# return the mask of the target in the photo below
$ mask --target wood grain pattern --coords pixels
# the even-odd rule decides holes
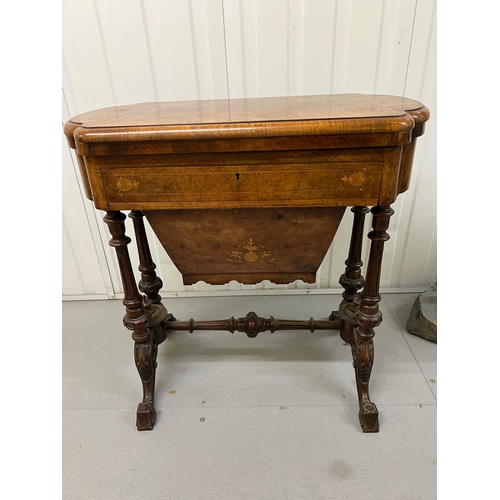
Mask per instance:
[[[163,103],[111,108],[76,117],[64,125],[70,146],[77,150],[86,192],[97,208],[108,210],[105,220],[113,237],[110,244],[116,248],[125,292],[125,325],[134,332],[136,365],[143,384],[143,400],[137,411],[137,429],[152,429],[155,420],[154,391],[157,345],[165,339],[169,321],[158,294],[161,284],[147,244],[143,213],[188,285],[201,280],[221,285],[232,280],[253,284],[266,279],[285,284],[300,278],[311,283],[330,245],[347,206],[354,205],[355,218],[346,270],[340,281],[345,289],[341,312],[342,337],[351,344],[359,399],[359,417],[363,432],[378,432],[378,410],[367,392],[373,363],[373,332],[382,319],[378,306],[383,249],[396,195],[408,188],[416,140],[422,133],[430,112],[419,102],[388,96],[341,95],[185,103]],[[142,298],[134,282],[121,209],[131,210],[139,248]],[[368,237],[372,240],[365,282],[361,275],[361,242],[366,206],[372,206],[373,228]],[[251,337],[273,326],[272,321],[250,313],[237,326]],[[233,319],[199,323],[203,328],[235,327]],[[194,330],[194,321],[173,323],[175,328]],[[307,322],[294,325],[303,329]]]
[[[190,140],[172,140],[168,137],[164,140],[152,134],[153,139],[149,141],[145,140],[124,142],[76,143],[76,151],[83,156],[101,157],[106,156],[120,155],[179,154],[237,152],[253,152],[266,151],[270,152],[285,151],[295,151],[316,149],[330,150],[334,149],[388,147],[407,145],[412,139],[412,130],[394,133],[365,133],[339,134],[335,135],[335,131],[327,130],[326,135],[310,135],[306,130],[303,135],[299,135],[301,128],[297,127],[295,135],[276,137],[254,137],[225,139],[221,138],[209,139],[202,139],[195,134]]]
[[[213,207],[218,203],[225,204],[229,203],[262,202],[270,205],[288,200],[297,202],[301,200],[314,202],[328,206],[330,200],[349,198],[353,199],[364,198],[377,199],[379,192],[382,174],[382,162],[345,162],[336,164],[324,163],[306,165],[302,164],[213,166],[209,168],[192,166],[188,170],[184,167],[126,168],[113,168],[102,170],[103,183],[110,206],[122,203],[124,199],[135,203],[148,202],[166,205],[171,203],[180,208],[195,207],[204,208]]]
[[[257,283],[265,279],[272,279],[274,283],[290,283],[297,279],[313,284],[316,280],[316,273],[333,239],[345,211],[345,207],[332,208],[203,210],[145,211],[145,215],[163,246],[182,275],[185,284],[192,284],[201,281],[212,284],[223,284],[233,280],[248,284]]]
[[[399,132],[412,130],[414,126],[428,118],[428,112],[422,104],[416,101],[396,96],[378,96],[359,94],[341,94],[337,95],[218,100],[148,103],[107,108],[78,115],[65,124],[65,134],[78,142],[92,143],[109,142],[132,142],[148,140],[173,140],[184,139],[262,137],[300,135]]]
[[[333,94],[333,95],[273,97],[265,98],[205,100],[169,102],[149,102],[132,105],[111,107],[84,113],[71,119],[71,123],[80,124],[85,128],[122,127],[141,127],[180,125],[218,124],[254,122],[278,122],[344,119],[399,117],[404,116],[410,109],[415,113],[423,108],[422,104],[414,100],[397,96],[392,96],[357,94]]]

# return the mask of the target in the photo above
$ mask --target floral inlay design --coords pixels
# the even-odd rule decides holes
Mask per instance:
[[[362,169],[364,170],[359,172],[353,173],[350,175],[344,174],[344,176],[340,178],[344,183],[349,184],[360,189],[361,190],[363,190],[363,184],[365,183],[366,179],[365,175],[366,169]]]
[[[121,177],[117,180],[116,184],[119,190],[119,195],[122,196],[125,192],[137,187],[140,183],[139,182],[135,180],[131,180],[123,177]]]
[[[257,262],[261,263],[268,262],[273,262],[278,257],[279,251],[277,250],[265,250],[263,246],[257,246],[253,238],[250,238],[248,242],[245,246],[238,246],[233,250],[229,251],[225,250],[226,257],[228,261],[236,263],[253,263]]]

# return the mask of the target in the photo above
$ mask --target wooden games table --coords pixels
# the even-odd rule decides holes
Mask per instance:
[[[359,418],[363,432],[378,432],[378,411],[368,392],[374,356],[374,330],[381,322],[379,286],[384,242],[390,238],[387,232],[395,198],[408,189],[416,141],[423,132],[430,111],[419,102],[395,96],[346,94],[335,95],[150,103],[106,108],[78,115],[63,125],[70,146],[75,150],[86,196],[107,213],[104,218],[112,236],[110,243],[116,250],[124,291],[125,325],[132,333],[136,365],[143,385],[143,399],[137,409],[137,429],[152,429],[155,421],[154,392],[157,350],[169,331],[221,330],[244,332],[252,339],[263,331],[340,329],[340,337],[351,345],[359,403]],[[301,279],[312,284],[347,207],[354,213],[352,231],[345,272],[339,279],[344,290],[341,305],[326,321],[311,319],[300,321],[263,318],[251,311],[243,318],[210,321],[177,321],[163,306],[159,292],[163,284],[155,272],[144,224],[145,217],[183,277],[185,285],[201,281],[220,285],[234,280],[251,285],[267,279],[279,284]],[[127,247],[131,240],[125,233],[125,210],[130,211],[139,252],[141,280],[136,284]],[[365,279],[360,272],[364,222],[370,206],[373,217],[369,258]]]

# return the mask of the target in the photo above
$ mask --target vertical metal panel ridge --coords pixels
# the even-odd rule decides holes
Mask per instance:
[[[300,48],[299,67],[299,73],[300,77],[298,78],[299,84],[299,94],[302,95],[304,94],[304,80],[305,44],[305,33],[306,11],[306,0],[301,0],[300,10],[301,14],[300,33],[299,31],[300,40],[299,44]]]
[[[151,41],[150,37],[148,24],[147,19],[147,15],[144,0],[140,0],[141,11],[142,17],[142,21],[146,43],[149,63],[151,75],[151,79],[155,101],[159,101],[158,95],[158,91],[155,70],[152,56]]]
[[[221,0],[221,12],[223,35],[224,57],[225,76],[226,92],[226,97],[228,101],[228,110],[229,118],[231,121],[230,103],[229,105],[230,93],[229,74],[228,63],[227,40],[226,34],[226,30],[225,7],[224,0]],[[207,17],[205,14],[205,27],[207,39],[208,39],[208,26]],[[210,51],[208,51],[207,55],[210,60]],[[212,76],[211,63],[210,66],[210,75]],[[212,88],[212,94],[213,92],[213,86]]]
[[[70,232],[66,222],[66,219],[63,212],[62,223],[62,245],[63,249],[62,258],[63,277],[62,290],[63,295],[83,295],[88,292],[85,288],[80,268],[79,260],[74,250],[73,243],[70,236]]]
[[[420,282],[420,286],[429,286],[429,275],[431,274],[435,277],[437,272],[435,265],[432,261],[435,256],[437,228],[437,219],[434,224],[426,258],[425,260],[424,271],[422,274],[422,278]],[[434,278],[431,279],[434,280]]]
[[[62,63],[63,85],[62,89],[64,106],[63,107],[63,115],[65,109],[68,117],[72,117],[79,113],[76,103],[77,102],[71,81],[69,77],[66,62],[66,58],[64,50],[62,52]],[[72,105],[71,108],[68,102],[68,93],[70,102],[71,101]]]
[[[63,135],[62,139],[63,155],[62,160],[63,174],[62,178],[63,188],[63,278],[62,289],[63,295],[82,295],[100,293],[106,293],[110,288],[111,283],[106,260],[103,256],[102,242],[93,229],[90,218],[95,216],[95,211],[84,195],[80,177],[77,172],[73,153]],[[63,89],[62,95],[63,121],[70,119],[68,103]]]
[[[418,99],[422,99],[423,90],[427,75],[428,71],[429,64],[429,56],[432,49],[432,40],[435,35],[435,27],[437,4],[437,0],[434,0],[433,2],[431,18],[430,24],[430,28],[428,32],[427,43],[425,49],[426,52],[424,66],[422,73],[420,85],[420,90],[418,95]]]
[[[334,82],[336,54],[336,44],[338,28],[338,0],[335,0],[334,4],[333,23],[333,29],[331,61],[330,62],[331,66],[330,71],[330,84],[329,88],[331,93],[334,93]]]
[[[196,43],[196,37],[194,28],[193,17],[193,13],[192,0],[187,0],[189,18],[190,36],[192,46],[193,62],[197,99],[200,100],[200,82],[198,66],[198,59]]]
[[[413,179],[413,189],[408,191],[405,193],[407,196],[411,196],[409,200],[409,206],[410,206],[404,238],[403,248],[402,255],[399,268],[402,271],[405,267],[408,254],[408,247],[411,234],[411,222],[414,218],[415,208],[419,186],[420,186],[421,171],[419,168],[416,174],[416,178]],[[400,284],[402,276],[401,276],[398,284]]]
[[[103,57],[104,57],[107,75],[114,105],[117,105],[117,100],[114,82],[110,65],[109,60],[108,52],[106,46],[103,30],[99,8],[98,3],[99,5],[99,0],[95,0],[93,2],[98,29],[100,40],[102,47]]]
[[[286,53],[287,61],[287,80],[286,85],[287,91],[287,95],[297,95],[298,93],[296,62],[295,52],[297,43],[296,24],[296,0],[287,0],[287,55]]]
[[[253,0],[253,40],[255,48],[254,53],[254,61],[255,81],[256,95],[259,95],[261,91],[261,86],[259,66],[259,36],[258,27],[259,23],[258,8],[258,0]]]
[[[382,4],[380,21],[379,34],[377,54],[377,58],[375,66],[374,77],[374,82],[373,86],[372,93],[377,93],[378,83],[378,78],[380,62],[382,42],[384,33],[386,0],[382,0]]]
[[[75,91],[72,79],[72,73],[68,65],[66,51],[63,47],[62,54],[62,82],[63,98],[65,102],[65,106],[69,117],[79,114],[88,106],[82,106],[78,99],[82,98],[81,94]],[[74,64],[79,77],[79,65]],[[67,103],[69,98],[71,106]],[[73,56],[73,62],[77,58]],[[71,60],[71,53],[68,58]],[[63,105],[63,116],[64,114],[64,107]],[[76,71],[73,68],[73,73]],[[80,82],[83,79],[79,78]]]
[[[415,28],[413,33],[405,95],[422,100],[431,110],[431,118],[426,127],[426,134],[418,140],[413,169],[412,182],[408,191],[402,196],[405,222],[404,237],[398,249],[397,271],[398,275],[397,286],[416,285],[430,286],[434,278],[436,267],[436,250],[435,227],[436,223],[435,204],[435,125],[433,117],[435,113],[435,76],[433,43],[435,32],[433,28],[435,13],[435,0],[419,0],[415,14]]]
[[[239,23],[241,43],[241,51],[242,73],[242,85],[243,95],[245,98],[248,94],[247,85],[247,66],[246,45],[245,26],[243,13],[244,11],[243,0],[239,0]],[[228,98],[231,98],[230,94],[228,92]]]
[[[413,41],[413,36],[415,27],[415,23],[417,8],[418,4],[416,0],[415,1],[414,12],[413,16],[413,20],[411,28],[410,40],[410,44],[406,69],[403,89],[402,96],[405,97],[406,88],[408,77],[409,67],[410,63],[411,53]]]
[[[207,6],[205,2],[202,3],[203,15],[204,37],[206,53],[205,54],[206,59],[210,62],[211,58],[211,43],[209,34],[208,19],[208,14],[206,10]],[[212,64],[208,64],[207,68],[208,70],[208,78],[207,78],[209,89],[209,93],[211,98],[215,98],[214,85],[214,77],[212,68]],[[223,4],[224,0],[221,0],[222,4],[221,6],[222,20],[224,17]],[[226,85],[227,83],[227,63],[226,65]],[[224,48],[225,46],[225,38],[224,40]],[[225,58],[227,60],[227,54]],[[199,80],[199,75],[197,77]],[[223,25],[224,27],[224,20]]]
[[[286,95],[290,97],[290,91],[291,69],[291,37],[292,33],[291,18],[291,13],[290,0],[287,0],[286,19],[287,32],[286,49]]]
[[[344,21],[341,23],[342,29],[336,31],[337,39],[335,45],[335,59],[340,68],[334,73],[333,93],[342,93],[347,92],[346,85],[347,87],[348,66],[350,54],[350,46],[353,4],[353,0],[347,0],[346,2],[341,2],[339,7],[343,7],[337,9],[338,19]],[[338,74],[338,80],[335,78]]]

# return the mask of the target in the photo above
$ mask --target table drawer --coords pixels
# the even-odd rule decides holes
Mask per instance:
[[[341,162],[335,163],[250,165],[218,166],[148,167],[109,167],[101,170],[101,174],[106,198],[111,208],[132,203],[145,203],[149,206],[165,206],[172,204],[171,208],[209,207],[213,204],[232,206],[250,206],[262,204],[269,206],[277,206],[287,204],[299,205],[303,202],[320,206],[340,204],[340,201],[374,199],[378,198],[382,175],[382,162]]]

